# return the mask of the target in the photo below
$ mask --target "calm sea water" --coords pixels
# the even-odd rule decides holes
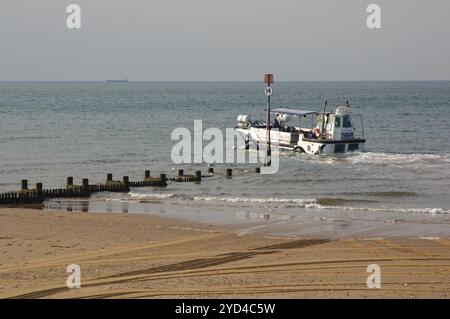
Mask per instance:
[[[352,229],[351,233],[384,230],[393,228],[397,234],[402,234],[403,225],[414,223],[417,234],[448,233],[450,206],[450,82],[276,82],[273,105],[320,110],[326,99],[330,105],[343,104],[349,99],[355,113],[364,114],[367,153],[333,156],[316,156],[301,154],[282,154],[279,173],[272,176],[254,175],[254,166],[239,165],[235,167],[233,179],[228,181],[221,176],[207,178],[200,184],[170,184],[167,189],[137,189],[128,194],[100,194],[78,207],[76,202],[59,201],[48,203],[48,209],[77,209],[88,204],[90,211],[150,212],[155,210],[178,216],[180,207],[184,207],[185,216],[199,220],[212,220],[224,223],[239,223],[247,221],[259,227],[270,223],[272,233],[290,234],[302,229],[303,233]],[[141,180],[145,169],[150,169],[153,176],[163,172],[173,175],[179,167],[191,172],[197,169],[207,170],[206,165],[176,165],[171,162],[170,151],[175,142],[170,140],[171,131],[177,127],[192,128],[194,119],[203,119],[203,127],[233,128],[237,114],[260,115],[265,106],[264,84],[248,82],[202,83],[4,83],[0,84],[0,191],[17,190],[21,178],[28,178],[31,184],[43,181],[45,187],[62,187],[67,176],[74,176],[76,181],[86,177],[93,182],[104,182],[106,173],[113,172],[117,178],[128,174],[131,180]],[[275,231],[277,225],[284,225],[284,231]],[[307,221],[309,231],[299,226]],[[223,172],[224,167],[217,165],[216,172]]]

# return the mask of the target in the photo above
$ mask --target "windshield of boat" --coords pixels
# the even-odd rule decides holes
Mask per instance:
[[[335,121],[335,128],[340,128],[341,124],[341,118],[338,116],[336,116]]]
[[[262,128],[266,127],[266,122],[261,120],[255,120],[252,122],[252,126],[258,128]]]
[[[351,120],[349,116],[348,115],[344,115],[346,116],[343,116],[343,127],[346,128],[351,128],[352,126]]]

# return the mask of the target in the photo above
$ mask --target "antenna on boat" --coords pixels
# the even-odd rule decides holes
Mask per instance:
[[[271,100],[271,96],[273,93],[273,89],[271,85],[274,81],[274,79],[273,74],[265,74],[264,81],[267,85],[266,89],[265,90],[265,96],[266,94],[268,100],[267,115],[267,123],[266,127],[267,145],[266,162],[265,166],[271,166],[271,152],[270,123],[270,112]]]
[[[320,133],[320,139],[324,138],[323,137],[323,134],[325,122],[325,113],[327,105],[327,101],[325,101],[325,102],[322,115],[322,127]]]
[[[346,104],[347,111],[350,111],[351,113],[351,104],[350,106],[349,101],[347,101]]]

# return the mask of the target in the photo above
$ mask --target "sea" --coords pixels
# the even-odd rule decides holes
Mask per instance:
[[[350,102],[353,113],[363,115],[366,150],[349,154],[321,155],[281,152],[278,173],[270,175],[255,174],[255,164],[213,164],[215,175],[208,175],[208,163],[174,164],[171,152],[177,142],[170,137],[176,128],[193,129],[194,120],[202,120],[203,129],[216,128],[223,130],[234,128],[238,114],[249,114],[254,118],[263,117],[266,106],[265,85],[259,82],[144,82],[111,83],[101,82],[0,82],[0,192],[19,190],[21,179],[28,179],[31,187],[41,181],[45,188],[63,188],[68,176],[73,176],[76,184],[89,177],[90,183],[103,183],[110,172],[119,180],[126,175],[132,180],[143,180],[144,170],[150,170],[153,177],[165,172],[171,178],[180,168],[189,174],[201,169],[205,176],[200,183],[183,183],[169,182],[167,188],[136,188],[127,193],[98,193],[87,199],[58,199],[45,202],[45,211],[62,210],[68,212],[137,214],[154,214],[232,229],[240,235],[257,233],[269,236],[351,238],[415,237],[428,238],[450,237],[450,82],[279,82],[274,85],[271,107],[287,107],[321,111],[326,100],[330,108]],[[225,168],[233,168],[233,178],[225,179]]]

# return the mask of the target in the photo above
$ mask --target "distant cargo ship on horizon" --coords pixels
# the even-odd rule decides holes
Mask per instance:
[[[108,78],[107,83],[124,83],[128,82],[128,80],[126,77],[125,79],[121,79],[117,80],[109,79]]]

